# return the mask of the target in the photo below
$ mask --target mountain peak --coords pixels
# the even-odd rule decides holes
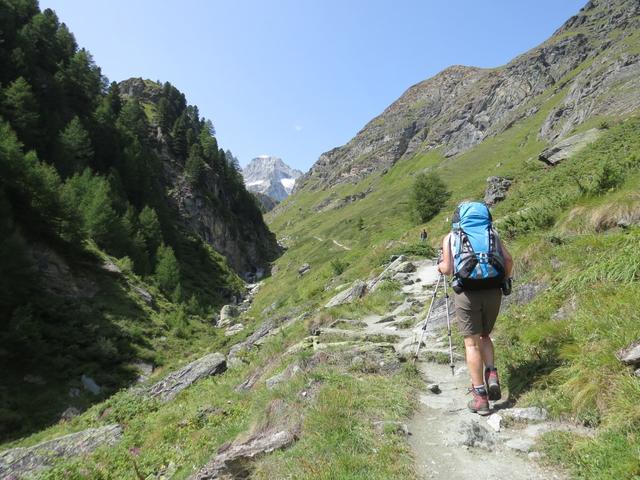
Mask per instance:
[[[267,155],[260,155],[252,160],[242,171],[246,187],[251,191],[264,194],[279,202],[283,200],[290,194],[293,189],[296,179],[302,175],[301,171],[292,168],[287,165],[278,157]]]

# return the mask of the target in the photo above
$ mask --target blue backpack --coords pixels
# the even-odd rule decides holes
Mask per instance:
[[[493,228],[491,214],[485,204],[478,202],[464,202],[459,205],[454,214],[452,222],[451,247],[454,265],[454,276],[461,285],[462,290],[475,290],[499,288],[505,276],[504,260],[502,254],[497,233]]]

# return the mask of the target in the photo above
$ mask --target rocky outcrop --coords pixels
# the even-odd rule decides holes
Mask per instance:
[[[253,431],[239,437],[235,440],[220,447],[212,459],[195,474],[191,476],[189,480],[202,480],[250,478],[252,469],[251,461],[261,455],[285,448],[294,443],[299,437],[301,430],[301,420],[297,418],[291,418],[290,409],[282,400],[274,400],[269,404],[266,414],[266,420],[263,425],[254,427]],[[300,396],[308,401],[314,396],[305,391]]]
[[[484,201],[488,206],[492,206],[505,199],[508,191],[511,186],[511,180],[507,178],[495,176],[487,177],[487,186],[484,197]]]
[[[280,253],[275,236],[270,232],[257,209],[254,211],[245,204],[248,199],[239,199],[223,178],[208,164],[204,164],[198,185],[191,182],[185,174],[185,159],[178,158],[172,153],[167,136],[151,118],[150,140],[154,146],[160,162],[157,180],[163,191],[167,192],[165,200],[175,216],[176,223],[188,232],[196,235],[226,258],[230,266],[243,277],[247,278],[258,269],[263,268]],[[143,104],[156,105],[162,96],[163,85],[153,81],[133,78],[119,83],[120,95],[125,99],[137,99]]]
[[[325,308],[329,308],[348,303],[351,303],[363,297],[367,290],[367,284],[360,280],[356,280],[352,286],[336,295],[325,305]]]
[[[548,165],[553,166],[567,159],[586,146],[594,141],[599,137],[600,133],[599,129],[591,129],[586,131],[569,137],[547,148],[539,154],[539,159]]]
[[[14,448],[0,453],[0,478],[7,479],[18,479],[33,476],[54,465],[57,461],[89,454],[101,446],[114,445],[121,439],[123,432],[119,425],[110,425],[98,428],[93,428],[70,434],[26,448]]]
[[[239,317],[240,313],[238,307],[234,305],[224,305],[221,309],[218,322],[218,326],[223,327],[230,325],[235,319]]]
[[[226,369],[226,363],[224,355],[217,353],[212,353],[192,362],[181,369],[168,375],[167,377],[148,388],[145,393],[150,397],[159,399],[162,403],[173,399],[182,391],[201,379],[224,372]]]
[[[343,182],[357,182],[374,173],[383,173],[399,160],[437,148],[447,157],[462,153],[490,137],[502,132],[521,120],[536,114],[551,94],[559,93],[563,99],[544,121],[539,135],[543,140],[552,141],[565,136],[584,121],[597,115],[622,115],[640,108],[640,56],[625,41],[640,25],[640,6],[636,0],[593,0],[547,41],[502,67],[489,69],[453,65],[434,77],[412,86],[380,115],[367,124],[348,144],[322,154],[310,171],[298,180],[296,189],[325,189]],[[581,67],[574,76],[569,76]]]

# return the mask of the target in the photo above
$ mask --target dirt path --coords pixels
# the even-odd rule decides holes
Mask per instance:
[[[349,251],[352,249],[342,244],[336,240],[335,239],[331,239],[332,243],[341,248],[347,251]],[[318,236],[314,236],[313,238],[320,242],[324,242],[326,240]]]
[[[470,398],[467,394],[469,382],[468,374],[460,353],[456,352],[457,360],[453,376],[449,366],[419,359],[417,365],[425,380],[425,386],[419,397],[419,406],[408,426],[410,434],[409,441],[415,457],[417,474],[423,479],[472,480],[534,480],[559,479],[563,477],[557,473],[545,470],[534,461],[540,454],[534,451],[534,441],[540,433],[558,427],[550,422],[543,421],[536,424],[512,422],[513,426],[504,428],[504,419],[498,432],[488,422],[488,417],[481,417],[468,411],[466,405]],[[405,274],[399,278],[403,284],[404,302],[387,315],[371,315],[364,318],[367,333],[393,335],[397,337],[397,350],[409,355],[415,351],[438,274],[431,260],[414,262],[417,268],[415,272]],[[446,318],[444,300],[435,300],[434,314],[427,327],[421,352],[428,356],[434,352],[448,354],[448,340],[441,332],[446,325]],[[502,416],[507,417],[512,410],[507,409],[507,404],[498,402],[493,408],[497,414],[492,417],[491,424]],[[427,388],[436,384],[435,393]]]

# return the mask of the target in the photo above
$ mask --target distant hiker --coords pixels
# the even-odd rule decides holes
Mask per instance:
[[[428,235],[425,229],[423,229],[420,234],[420,238],[421,242],[425,242],[427,239]]]
[[[511,256],[493,228],[491,215],[487,206],[478,202],[463,202],[457,208],[452,219],[452,231],[444,237],[442,244],[442,259],[437,268],[442,274],[454,276],[452,286],[459,330],[464,337],[466,360],[472,383],[471,391],[473,398],[468,405],[470,410],[481,415],[490,414],[489,400],[499,400],[501,396],[500,384],[494,361],[494,347],[490,335],[500,309],[502,295],[511,294],[511,276],[513,261]]]

